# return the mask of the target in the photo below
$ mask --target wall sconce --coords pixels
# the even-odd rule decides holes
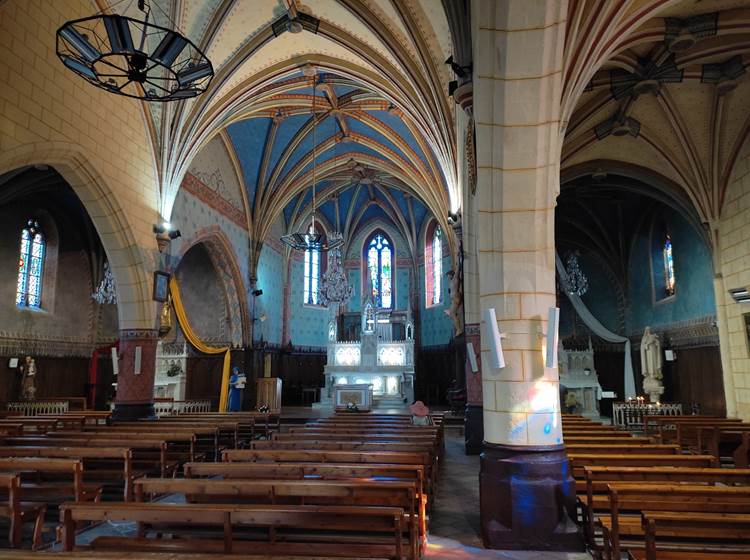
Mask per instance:
[[[153,232],[156,236],[157,244],[160,253],[163,253],[168,246],[171,240],[181,237],[181,232],[177,229],[173,229],[172,224],[166,221],[159,224],[153,224]]]
[[[735,289],[729,290],[730,295],[736,303],[750,303],[750,293],[747,288],[737,288]]]

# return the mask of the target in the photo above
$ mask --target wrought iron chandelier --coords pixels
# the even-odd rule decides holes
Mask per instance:
[[[57,30],[57,54],[65,66],[94,85],[112,93],[150,101],[171,101],[195,97],[206,90],[214,74],[212,64],[200,49],[179,32],[151,23],[151,6],[144,0],[138,0],[138,7],[146,16],[141,20],[115,14],[97,14],[93,16],[67,22]]]
[[[99,304],[117,304],[117,295],[115,283],[111,269],[107,261],[104,262],[104,272],[102,280],[96,290],[91,294],[91,298]]]
[[[318,298],[321,305],[328,307],[332,304],[337,306],[347,302],[352,297],[354,289],[349,283],[342,264],[342,259],[341,248],[338,246],[329,252],[328,261],[328,267],[326,272],[322,277],[318,293]],[[341,234],[337,232],[330,237],[332,242],[334,237],[341,238]]]
[[[566,288],[569,293],[582,297],[588,290],[588,280],[580,267],[578,259],[578,251],[569,254],[566,260],[566,264],[567,284]]]
[[[288,234],[281,236],[281,241],[292,249],[302,251],[312,250],[321,251],[330,251],[344,244],[343,236],[336,232],[327,237],[317,231],[316,226],[316,158],[317,138],[316,133],[317,129],[318,117],[316,112],[317,84],[315,69],[310,68],[311,75],[313,96],[312,103],[312,135],[313,139],[312,154],[312,201],[311,224],[307,230]]]

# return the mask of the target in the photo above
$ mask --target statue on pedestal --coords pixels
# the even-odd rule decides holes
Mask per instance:
[[[22,373],[21,398],[24,400],[34,400],[36,391],[35,383],[36,369],[35,360],[30,356],[26,356],[25,363],[21,368]]]
[[[242,397],[243,391],[246,385],[246,375],[240,371],[238,367],[233,367],[229,382],[230,390],[229,388],[228,411],[231,412],[237,412],[241,411],[242,403]]]
[[[653,334],[647,325],[642,339],[640,349],[644,392],[648,394],[651,402],[657,403],[664,391],[662,380],[662,360],[661,343],[657,335]]]

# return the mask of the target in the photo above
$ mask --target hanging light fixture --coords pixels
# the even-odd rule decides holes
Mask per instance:
[[[57,30],[57,54],[65,66],[94,85],[115,94],[151,101],[171,101],[195,97],[206,90],[214,74],[212,64],[199,48],[179,32],[151,23],[151,5],[144,0],[138,0],[138,7],[146,16],[141,20],[114,14],[100,14],[67,22]],[[168,15],[159,9],[169,19]]]
[[[580,267],[578,259],[578,252],[576,251],[569,254],[566,260],[566,264],[567,284],[566,288],[569,293],[582,297],[588,290],[588,280]]]
[[[332,306],[338,306],[349,301],[353,294],[353,286],[349,285],[347,277],[342,264],[342,254],[339,246],[329,252],[328,263],[328,267],[326,271],[322,276],[318,293],[318,299],[320,304],[327,307]]]
[[[117,295],[116,288],[112,272],[110,267],[108,261],[105,261],[103,278],[95,291],[91,294],[91,298],[99,304],[117,304]]]
[[[316,94],[317,84],[315,68],[307,66],[303,72],[311,74],[313,95],[312,106],[312,134],[313,138],[312,155],[312,207],[310,227],[306,230],[281,236],[281,241],[292,249],[302,251],[312,250],[321,251],[329,251],[343,245],[344,241],[343,236],[338,231],[327,237],[317,231],[316,226],[316,158],[317,138],[316,134],[318,118],[316,112]]]

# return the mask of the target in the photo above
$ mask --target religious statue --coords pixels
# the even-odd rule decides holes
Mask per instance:
[[[365,305],[362,314],[362,322],[361,329],[363,333],[370,333],[374,332],[375,324],[375,315],[372,303],[369,300]]]
[[[170,308],[170,301],[168,296],[167,301],[163,302],[160,313],[159,331],[159,335],[162,336],[166,335],[172,328],[172,324]]]
[[[241,410],[242,402],[242,394],[246,384],[246,375],[240,371],[238,367],[233,367],[229,382],[229,387],[228,412],[238,412]]]
[[[22,375],[21,398],[24,400],[34,400],[36,391],[35,383],[36,369],[35,360],[30,356],[26,356],[25,363],[21,368]]]
[[[658,402],[660,397],[664,393],[664,388],[662,382],[662,362],[661,343],[657,335],[653,334],[647,325],[641,343],[640,350],[644,392],[648,394],[651,402]]]
[[[450,315],[453,322],[455,334],[456,336],[462,334],[464,330],[464,317],[463,306],[464,308],[462,283],[458,273],[454,270],[450,270],[447,274],[451,282],[450,291],[451,298]]]

